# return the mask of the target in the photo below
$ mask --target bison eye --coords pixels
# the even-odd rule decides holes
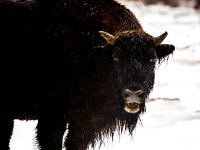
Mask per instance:
[[[119,62],[119,60],[116,54],[113,54],[112,57],[114,62]]]
[[[150,62],[156,62],[157,60],[157,58],[154,58],[150,59]]]
[[[119,59],[117,58],[113,58],[114,62],[119,62]]]

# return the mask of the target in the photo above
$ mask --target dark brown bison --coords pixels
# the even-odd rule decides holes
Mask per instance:
[[[113,136],[115,130],[121,131],[127,129],[131,134],[139,118],[139,114],[145,111],[145,103],[153,87],[156,62],[161,63],[175,49],[173,45],[161,44],[167,34],[167,31],[158,37],[154,37],[145,32],[133,13],[123,6],[113,0],[46,0],[25,1],[20,0],[11,2],[4,0],[0,5],[1,68],[1,92],[0,119],[0,150],[9,150],[9,140],[12,133],[14,119],[21,119],[25,120],[38,119],[37,130],[37,138],[39,146],[41,150],[62,150],[62,139],[67,125],[68,133],[64,143],[67,150],[86,150],[89,145],[95,146],[96,141],[102,142],[102,136]]]

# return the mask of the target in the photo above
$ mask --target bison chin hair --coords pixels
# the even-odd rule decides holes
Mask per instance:
[[[140,114],[145,112],[146,111],[145,107],[145,103],[140,106],[140,112],[134,114],[130,113],[128,113],[125,111],[124,110],[124,106],[123,108],[121,104],[120,108],[117,111],[115,115],[114,117],[113,115],[113,119],[115,119],[115,121],[111,122],[104,127],[102,129],[100,125],[99,128],[94,130],[95,132],[95,137],[99,137],[97,138],[90,138],[90,143],[89,143],[93,149],[96,147],[97,143],[99,144],[99,148],[103,145],[105,144],[105,138],[109,139],[110,138],[113,140],[116,133],[120,136],[122,134],[126,131],[128,131],[131,136],[133,136],[134,130],[138,122],[141,124]],[[89,133],[86,131],[87,132],[85,137],[90,137],[90,135],[86,135]]]
[[[130,135],[132,136],[133,134],[133,132],[136,126],[138,121],[140,121],[141,123],[140,114],[145,112],[146,110],[145,105],[144,103],[140,105],[140,111],[137,113],[127,113],[127,112],[121,109],[125,109],[123,108],[120,109],[121,113],[120,111],[118,116],[117,114],[116,125],[117,123],[116,127],[118,128],[116,128],[119,133],[120,133],[119,135],[124,132],[128,130]]]

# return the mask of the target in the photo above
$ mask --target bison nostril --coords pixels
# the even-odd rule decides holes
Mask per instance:
[[[123,94],[124,98],[133,97],[134,96],[135,97],[142,98],[144,92],[143,91],[143,90],[132,91],[132,90],[127,89],[125,90],[124,90]]]
[[[143,101],[143,94],[144,96],[143,92],[144,94],[143,90],[138,90],[138,87],[137,90],[133,89],[133,90],[126,89],[123,91],[123,95],[125,104],[124,110],[129,113],[136,113],[140,111],[140,105]]]
[[[144,92],[142,90],[139,90],[134,92],[137,96],[137,97],[141,98],[142,97]]]
[[[129,94],[124,92],[123,94],[124,98],[127,98],[131,95]]]
[[[126,98],[130,97],[133,93],[131,90],[127,89],[123,92],[123,96]]]

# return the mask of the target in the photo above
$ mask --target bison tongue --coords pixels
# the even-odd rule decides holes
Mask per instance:
[[[139,112],[140,108],[139,110],[139,104],[137,103],[132,102],[134,103],[125,103],[125,111],[129,113],[135,113]]]

